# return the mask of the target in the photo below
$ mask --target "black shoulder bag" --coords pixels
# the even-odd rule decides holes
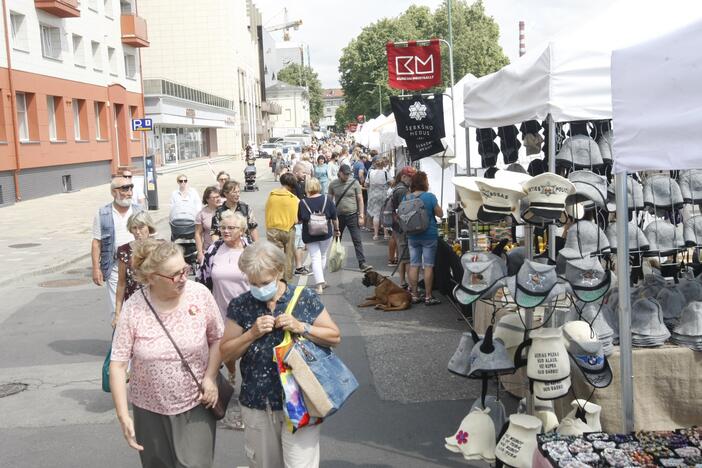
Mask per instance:
[[[228,406],[234,392],[234,388],[224,377],[221,372],[217,371],[216,384],[218,392],[218,398],[216,403],[212,408],[207,408],[213,415],[216,421],[224,418]],[[174,340],[145,294],[143,287],[141,291],[145,301],[153,313],[156,319],[173,345],[179,356],[183,364],[195,382],[200,392],[204,394],[203,388]]]

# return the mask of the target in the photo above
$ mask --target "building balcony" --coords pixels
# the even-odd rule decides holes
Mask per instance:
[[[282,113],[282,108],[279,104],[272,102],[267,101],[263,101],[261,104],[261,111],[268,114],[272,114],[276,115]]]
[[[134,15],[121,15],[121,26],[122,42],[127,45],[138,48],[143,47],[148,47],[149,45],[146,21],[141,17]]]
[[[55,16],[62,18],[71,18],[80,17],[80,11],[78,7],[78,0],[35,0],[35,7]]]

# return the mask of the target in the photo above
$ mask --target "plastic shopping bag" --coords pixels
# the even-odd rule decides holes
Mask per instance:
[[[310,415],[304,400],[303,394],[293,375],[292,370],[284,361],[285,356],[294,344],[292,334],[288,331],[286,331],[282,342],[275,347],[273,358],[276,364],[284,394],[284,403],[283,408],[287,427],[290,432],[294,433],[296,430],[309,425],[313,425],[321,423],[323,419],[313,417]],[[297,287],[293,296],[289,303],[285,313],[291,315],[303,287]]]
[[[342,245],[339,237],[335,237],[332,244],[328,258],[327,266],[330,272],[335,272],[339,270],[343,267],[345,261],[346,255],[346,248]]]

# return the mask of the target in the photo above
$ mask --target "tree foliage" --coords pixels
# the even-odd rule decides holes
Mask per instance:
[[[299,86],[307,87],[310,104],[310,118],[312,122],[316,124],[323,116],[323,92],[321,83],[316,72],[311,68],[307,66],[302,66],[299,64],[293,63],[278,71],[277,79],[286,83]]]
[[[384,113],[390,112],[389,95],[400,95],[400,90],[390,89],[387,84],[388,76],[385,46],[388,41],[402,41],[435,38],[448,39],[447,5],[446,0],[433,12],[426,6],[411,6],[398,17],[382,19],[365,27],[343,50],[339,66],[340,82],[345,94],[346,112],[346,122],[352,121],[358,115],[376,116],[378,111],[378,82],[381,86]],[[486,15],[482,0],[469,4],[464,0],[452,0],[452,15],[454,72],[456,82],[469,73],[479,77],[497,70],[509,63],[498,42],[499,28],[493,19]],[[450,65],[448,48],[442,45],[442,88],[450,87]],[[377,84],[364,86],[364,82]]]
[[[337,132],[343,132],[347,123],[348,123],[347,118],[348,113],[346,104],[341,104],[337,109],[335,113],[335,127]]]

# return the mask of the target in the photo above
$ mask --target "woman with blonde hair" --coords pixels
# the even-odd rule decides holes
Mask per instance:
[[[302,223],[302,239],[310,255],[312,271],[314,278],[317,293],[321,294],[326,286],[323,271],[327,261],[327,253],[331,243],[332,235],[339,236],[340,234],[336,209],[333,198],[321,193],[321,185],[319,180],[315,178],[308,178],[305,183],[306,197],[300,200],[298,208],[298,218]],[[312,214],[323,214],[327,221],[327,230],[322,234],[310,234],[310,222]]]
[[[115,327],[124,303],[135,291],[137,287],[137,283],[131,265],[131,260],[134,244],[135,242],[143,240],[151,236],[156,232],[156,228],[150,215],[146,212],[142,211],[131,215],[127,221],[127,230],[134,236],[135,241],[124,244],[117,249],[116,255],[118,262],[118,281],[116,291],[116,297],[115,316],[112,322],[112,327]]]
[[[206,287],[189,280],[190,266],[186,264],[180,247],[171,242],[147,239],[136,243],[132,256],[135,278],[144,286],[124,304],[113,338],[110,371],[110,386],[117,415],[127,444],[139,452],[143,467],[212,467],[214,453],[216,424],[213,414],[207,409],[213,407],[219,398],[215,380],[221,363],[219,345],[223,330],[223,322],[216,302]],[[201,386],[202,392],[182,362],[172,342],[177,344]],[[131,360],[129,390],[127,394],[126,371]],[[128,399],[133,409],[133,420],[129,413]]]
[[[251,286],[250,290],[231,301],[228,309],[225,333],[220,346],[223,359],[228,360],[241,358],[240,364],[242,383],[239,397],[245,426],[245,450],[250,466],[261,468],[296,467],[318,467],[320,458],[319,445],[320,425],[303,427],[294,433],[287,431],[283,409],[283,391],[273,357],[273,348],[281,342],[285,331],[290,331],[323,346],[337,346],[341,340],[339,329],[317,295],[304,287],[290,315],[284,313],[293,296],[294,288],[282,281],[286,258],[282,251],[271,242],[261,240],[246,248],[239,260],[239,267],[246,275]]]

